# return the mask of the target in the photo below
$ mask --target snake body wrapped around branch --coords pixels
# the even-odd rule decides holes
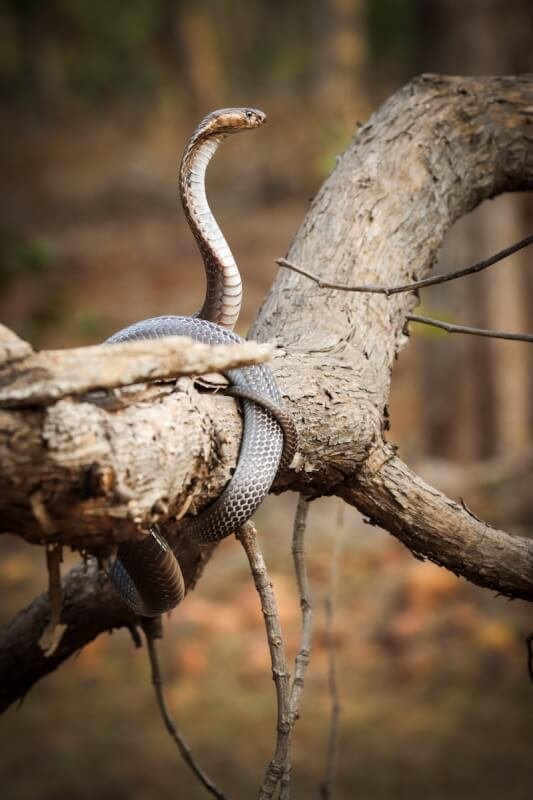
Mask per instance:
[[[239,271],[228,245],[208,205],[205,189],[205,171],[221,141],[229,134],[258,127],[266,121],[264,113],[256,109],[236,108],[216,111],[207,116],[194,131],[187,145],[181,162],[179,182],[181,200],[187,220],[200,249],[204,264],[207,282],[205,299],[200,311],[191,317],[163,316],[138,322],[116,333],[107,340],[108,344],[173,335],[188,336],[202,343],[221,344],[242,341],[232,330],[238,318],[242,299],[242,285]],[[226,393],[241,399],[243,410],[243,430],[237,466],[230,481],[217,499],[197,515],[181,522],[186,534],[199,543],[214,542],[226,537],[251,517],[270,489],[281,463],[289,464],[296,449],[296,433],[291,419],[281,406],[282,398],[271,371],[266,365],[228,370],[226,376],[230,383]],[[181,601],[185,592],[182,574],[174,554],[159,530],[153,527],[142,541],[126,542],[120,545],[110,575],[113,584],[131,608],[140,616],[155,616],[171,609]]]

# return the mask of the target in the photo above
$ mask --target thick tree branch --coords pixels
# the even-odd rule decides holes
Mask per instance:
[[[484,200],[504,191],[533,188],[533,77],[472,79],[429,76],[417,78],[390,99],[359,132],[316,197],[286,259],[334,284],[400,286],[422,280],[433,265],[447,229],[459,218]],[[303,470],[294,477],[290,487],[318,495],[329,489],[342,496],[399,538],[415,535],[408,521],[417,519],[417,536],[411,548],[482,585],[530,599],[533,585],[533,542],[506,534],[496,540],[487,534],[488,526],[466,527],[465,510],[429,487],[421,493],[419,478],[410,472],[403,483],[411,504],[392,506],[386,516],[383,512],[384,481],[374,454],[382,451],[392,370],[397,354],[406,343],[405,320],[418,301],[412,292],[389,296],[322,289],[293,272],[280,272],[251,332],[255,339],[282,342],[286,356],[274,358],[277,373],[297,417],[305,421],[300,430]],[[446,506],[455,536],[451,545],[435,522],[428,498],[433,493],[441,498],[437,514]],[[474,553],[467,559],[463,550]]]
[[[111,587],[104,573],[99,572],[95,561],[91,560],[87,565],[81,564],[72,570],[63,582],[63,606],[61,620],[67,627],[55,652],[49,658],[38,643],[50,617],[50,604],[48,594],[43,594],[17,615],[14,619],[0,634],[0,710],[4,710],[13,702],[23,697],[35,682],[53,670],[68,657],[103,632],[133,622],[133,616]]]
[[[418,302],[412,293],[391,296],[342,293],[318,288],[301,276],[286,271],[279,275],[253,327],[253,338],[283,346],[274,355],[274,371],[300,431],[300,465],[281,476],[276,488],[291,488],[314,496],[336,492],[404,541],[420,556],[431,558],[473,581],[512,595],[531,598],[533,579],[533,544],[470,521],[466,511],[427,486],[393,458],[383,464],[380,458],[393,363],[406,341],[404,320]],[[474,79],[422,76],[393,96],[361,129],[317,195],[288,255],[289,260],[311,270],[320,268],[328,282],[397,285],[422,279],[434,264],[445,233],[454,221],[484,200],[502,192],[533,188],[533,77]],[[0,518],[3,530],[14,531],[33,541],[50,540],[31,511],[28,499],[38,487],[58,540],[87,547],[135,536],[152,521],[172,521],[191,500],[193,510],[218,495],[237,459],[240,420],[232,400],[193,393],[189,380],[181,379],[174,388],[162,384],[133,393],[130,389],[116,389],[111,409],[93,401],[63,399],[48,407],[0,411]],[[117,624],[104,593],[92,618],[95,632]],[[70,640],[87,641],[86,619],[74,615],[54,658]],[[448,509],[452,534],[446,537],[432,514]],[[0,344],[11,360],[24,357],[16,343]],[[391,492],[397,480],[403,491]]]
[[[104,571],[99,569],[96,560],[92,559],[75,567],[65,576],[62,583],[63,601],[61,621],[66,627],[57,649],[48,657],[38,642],[50,619],[50,602],[48,593],[42,594],[0,631],[0,712],[24,696],[39,679],[53,671],[65,660],[100,634],[121,627],[132,627],[136,618],[112,587]],[[213,550],[212,546],[200,549],[177,533],[167,529],[166,533],[180,553],[180,564],[186,580],[187,591],[193,588]]]
[[[378,446],[367,460],[357,475],[339,491],[339,496],[356,507],[374,523],[388,530],[407,546],[416,557],[430,560],[477,584],[494,590],[507,596],[533,601],[533,540],[510,534],[492,527],[477,518],[462,505],[450,499],[426,483],[399,459],[390,446]]]

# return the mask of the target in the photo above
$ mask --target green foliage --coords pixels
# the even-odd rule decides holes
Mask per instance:
[[[77,26],[78,31],[85,40],[106,45],[118,52],[126,53],[149,43],[157,28],[160,3],[149,0],[128,0],[127,4],[120,0],[58,0],[58,6],[61,12]]]

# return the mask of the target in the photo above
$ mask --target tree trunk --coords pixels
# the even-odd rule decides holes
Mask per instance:
[[[272,366],[300,434],[299,457],[277,479],[275,490],[294,489],[311,496],[336,493],[404,542],[420,558],[428,558],[479,584],[516,597],[533,599],[533,542],[492,528],[412,474],[385,442],[392,368],[399,351],[406,343],[405,317],[419,302],[414,292],[394,295],[358,294],[322,289],[298,274],[284,271],[277,277],[252,329],[253,338],[277,344]],[[314,200],[290,250],[288,259],[333,281],[394,285],[423,277],[433,265],[448,227],[485,199],[506,191],[530,189],[533,185],[533,77],[469,79],[427,76],[416,79],[391,98],[361,129]],[[41,525],[41,537],[88,548],[135,535],[153,521],[165,522],[180,554],[187,585],[194,584],[208,555],[182,540],[176,520],[190,497],[196,509],[219,492],[235,462],[238,418],[231,400],[196,394],[184,377],[176,388],[166,383],[121,396],[115,405],[65,397],[53,405],[2,411],[9,415],[13,434],[0,444],[0,459],[12,459],[17,440],[32,426],[35,447],[39,447],[37,431],[45,432],[35,464],[20,459],[4,477],[4,505],[11,501],[10,526],[22,534]],[[126,624],[125,611],[106,592],[84,612],[84,597],[68,594],[79,573],[65,579],[70,621],[60,658],[48,662],[49,670],[103,629]],[[44,673],[43,661],[30,646],[23,684],[13,682],[13,659],[19,644],[47,622],[47,603],[41,599],[24,612],[27,624],[19,616],[2,634],[0,653],[12,655],[0,662],[0,684],[7,684],[3,705],[10,703]],[[100,479],[99,512],[77,530],[63,521],[80,501],[80,488],[87,486],[87,462],[95,471],[117,457],[129,466],[120,485],[136,489],[131,496]],[[38,480],[38,498],[17,495],[18,482],[34,469]],[[67,465],[79,479],[78,492],[54,492]],[[175,448],[182,471],[161,461],[161,438]],[[192,436],[164,428],[177,420]],[[95,570],[87,576],[88,588],[103,577]],[[156,480],[147,467],[164,474]]]

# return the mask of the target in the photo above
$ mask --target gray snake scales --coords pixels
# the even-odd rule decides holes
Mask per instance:
[[[182,158],[179,181],[180,195],[186,218],[199,247],[203,259],[207,281],[206,296],[201,310],[192,317],[162,316],[135,323],[111,336],[107,344],[175,335],[184,335],[203,343],[222,344],[243,341],[232,330],[238,318],[242,296],[241,278],[236,263],[208,205],[205,190],[205,174],[207,166],[222,140],[229,134],[258,127],[266,120],[264,113],[256,109],[236,108],[216,111],[207,116],[193,132]],[[296,448],[296,433],[291,419],[281,406],[281,395],[271,371],[266,365],[227,370],[226,376],[231,385],[225,392],[241,399],[243,410],[243,429],[238,462],[232,477],[219,497],[196,516],[183,520],[181,529],[197,543],[210,543],[224,538],[249,519],[269,491],[280,465],[290,463]],[[110,571],[111,580],[127,604],[140,616],[156,616],[176,606],[184,596],[184,581],[177,559],[159,530],[154,526],[142,540],[122,543]]]

